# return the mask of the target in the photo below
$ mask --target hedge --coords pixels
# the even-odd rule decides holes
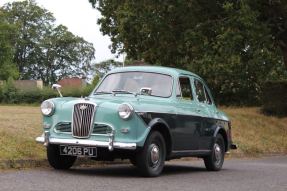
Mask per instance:
[[[57,97],[58,97],[58,93],[55,91],[50,88],[52,87],[45,87],[42,89],[35,88],[33,89],[24,90],[16,89],[12,83],[7,82],[4,85],[0,86],[0,103],[14,104],[25,103],[40,103],[45,100],[50,98]],[[73,88],[63,89],[62,92],[63,96],[75,97],[88,96],[93,89],[93,87],[89,85],[84,88]]]
[[[287,80],[282,80],[284,81],[269,81],[265,83],[262,93],[262,99],[263,103],[262,109],[264,113],[271,115],[283,116],[287,116]]]

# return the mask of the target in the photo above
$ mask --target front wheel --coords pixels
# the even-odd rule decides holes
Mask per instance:
[[[207,170],[212,171],[217,171],[221,170],[222,166],[223,166],[225,151],[225,147],[224,140],[222,136],[223,135],[218,134],[215,139],[214,145],[213,146],[212,151],[210,155],[203,158],[204,160],[205,165]]]
[[[166,156],[166,147],[164,139],[160,132],[154,131],[155,132],[151,132],[147,139],[143,149],[138,152],[136,158],[136,165],[139,169],[143,176],[150,177],[152,177],[159,176],[163,169]]]
[[[60,155],[59,146],[57,145],[48,145],[47,150],[47,155],[48,161],[51,166],[56,169],[60,169],[64,170],[65,169],[69,169],[74,163],[77,157],[75,156],[66,156]]]

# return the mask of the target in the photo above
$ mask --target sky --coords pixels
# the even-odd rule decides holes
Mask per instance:
[[[61,24],[65,26],[74,34],[78,36],[82,37],[87,41],[93,43],[96,51],[95,56],[96,62],[105,61],[103,60],[112,59],[117,55],[113,55],[108,47],[111,43],[109,36],[103,36],[100,31],[100,27],[97,23],[97,19],[101,17],[101,13],[92,7],[88,0],[35,0],[38,5],[48,10],[53,14],[56,19],[56,24]],[[17,0],[0,0],[0,7],[6,3],[15,1]],[[116,60],[123,61],[123,55]]]

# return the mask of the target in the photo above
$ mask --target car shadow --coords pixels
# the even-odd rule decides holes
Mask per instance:
[[[75,175],[97,176],[106,176],[127,178],[134,177],[142,177],[139,172],[137,168],[131,165],[126,164],[124,165],[112,165],[101,167],[77,167],[66,171],[66,172],[71,173]],[[205,168],[203,167],[197,167],[184,165],[167,164],[164,168],[162,173],[161,176],[167,176],[179,174],[184,174],[189,173],[187,174],[194,173],[207,172]]]

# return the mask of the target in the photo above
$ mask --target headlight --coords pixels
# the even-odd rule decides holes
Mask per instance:
[[[41,107],[42,114],[46,116],[50,116],[54,113],[55,107],[54,103],[51,101],[45,100],[47,101],[42,102]]]
[[[123,119],[127,119],[132,115],[133,111],[133,107],[131,105],[124,103],[125,104],[121,104],[118,109],[119,116]]]

